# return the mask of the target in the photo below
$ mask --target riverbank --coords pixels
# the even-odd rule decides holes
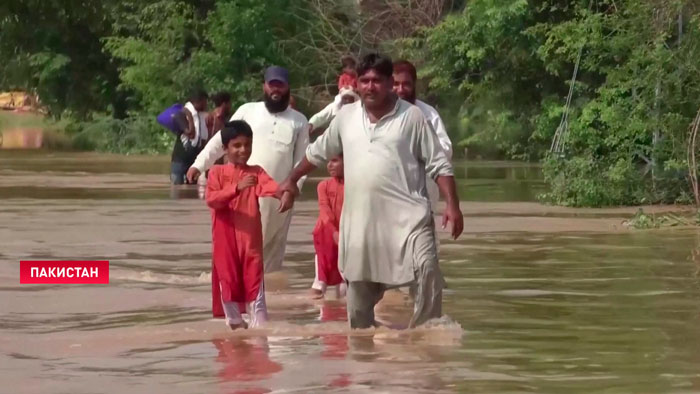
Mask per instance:
[[[0,110],[0,149],[36,149],[71,150],[73,146],[71,139],[64,131],[67,121],[56,122],[46,118],[43,114],[22,110]]]
[[[124,119],[116,119],[102,115],[96,115],[90,120],[82,121],[66,118],[56,121],[35,112],[17,110],[13,111],[0,111],[0,150],[23,149],[45,149],[56,152],[66,151],[105,152],[125,155],[142,154],[164,154],[172,150],[173,135],[157,124],[154,117],[141,116]]]

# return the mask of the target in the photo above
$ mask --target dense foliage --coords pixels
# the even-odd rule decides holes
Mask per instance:
[[[466,1],[414,0],[385,0],[374,2],[315,0],[69,0],[63,1],[13,0],[0,5],[0,89],[18,88],[35,91],[52,116],[72,119],[70,131],[81,147],[122,152],[163,152],[170,146],[172,137],[154,123],[154,116],[165,107],[183,98],[192,87],[231,91],[237,104],[260,97],[260,73],[265,66],[274,63],[290,67],[297,104],[307,113],[319,108],[333,94],[339,56],[377,48],[415,61],[422,77],[422,96],[437,104],[454,142],[475,157],[541,160],[550,190],[544,199],[558,204],[588,206],[690,201],[687,156],[688,127],[700,105],[700,3],[696,0],[476,0]],[[569,107],[565,105],[578,55],[580,60]],[[549,151],[558,128],[562,143],[554,153]],[[568,121],[560,128],[563,114]]]
[[[331,89],[338,70],[340,53],[359,53],[368,42],[348,39],[332,46],[328,32],[347,37],[355,26],[347,23],[354,8],[338,9],[339,2],[320,0],[297,2],[290,0],[257,1],[253,0],[123,0],[42,1],[38,0],[14,0],[0,4],[0,57],[9,60],[0,64],[0,89],[21,89],[36,92],[49,114],[57,118],[68,117],[73,121],[67,131],[75,136],[78,147],[126,153],[146,153],[167,151],[173,137],[155,123],[155,115],[175,102],[182,102],[193,88],[202,87],[211,92],[228,89],[232,94],[236,105],[261,96],[261,71],[270,64],[283,64],[291,68],[295,94],[307,100],[296,100],[302,108],[312,105],[311,98],[318,92]]]
[[[631,0],[529,1],[472,0],[462,13],[448,16],[443,23],[404,43],[406,50],[415,57],[430,59],[422,68],[433,90],[449,98],[446,103],[456,119],[452,131],[461,144],[479,152],[491,152],[509,157],[544,160],[545,177],[552,190],[544,198],[558,204],[592,206],[682,201],[689,202],[686,155],[688,128],[700,105],[700,23],[698,2],[684,1]],[[562,134],[563,148],[550,155],[549,150],[563,113],[570,80],[580,51],[581,61],[574,87],[567,125]]]

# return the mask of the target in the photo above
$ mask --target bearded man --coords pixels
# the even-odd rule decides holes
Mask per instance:
[[[264,101],[247,103],[238,108],[230,120],[245,120],[251,127],[253,132],[252,153],[247,164],[260,166],[279,184],[288,177],[292,170],[303,158],[309,142],[308,123],[304,115],[290,107],[290,92],[287,69],[276,66],[271,66],[265,70],[263,88]],[[265,272],[273,272],[281,269],[286,247],[287,235],[291,220],[291,210],[283,213],[278,212],[279,203],[274,197],[264,197],[259,200],[263,233],[263,256]],[[198,156],[186,175],[189,179],[194,180],[225,154],[220,133],[217,133]],[[301,187],[303,179],[296,186]]]
[[[453,152],[452,143],[446,131],[444,123],[441,118],[436,109],[428,104],[416,98],[416,92],[417,72],[415,66],[411,63],[405,60],[401,60],[393,63],[393,77],[394,83],[393,87],[394,91],[400,98],[417,106],[421,111],[437,136],[440,144],[446,155],[448,160],[451,161]],[[426,183],[433,213],[438,215],[439,188],[434,180],[427,178]]]

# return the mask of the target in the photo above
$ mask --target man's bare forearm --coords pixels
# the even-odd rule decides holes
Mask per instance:
[[[316,166],[309,162],[307,158],[303,157],[299,164],[293,169],[289,176],[289,180],[293,183],[297,183],[301,178],[309,173],[314,170]]]
[[[456,189],[456,185],[455,180],[453,176],[437,176],[436,182],[439,188],[446,200],[446,204],[459,204],[459,200]]]

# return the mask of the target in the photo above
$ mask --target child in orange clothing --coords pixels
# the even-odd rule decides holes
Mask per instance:
[[[312,298],[319,299],[323,297],[328,286],[338,286],[338,296],[344,295],[344,281],[338,269],[338,245],[340,220],[344,196],[344,172],[342,155],[330,160],[326,166],[331,177],[319,183],[317,188],[319,208],[319,217],[313,232],[314,245],[316,252],[316,276],[311,290]]]
[[[341,90],[345,87],[349,87],[353,89],[353,90],[357,88],[356,83],[357,77],[356,70],[356,62],[353,56],[347,55],[341,59],[342,66],[342,70],[338,80],[338,89]]]
[[[357,75],[355,70],[356,62],[354,58],[348,55],[341,58],[342,66],[342,70],[338,80],[338,87],[339,93],[335,96],[333,101],[309,119],[309,132],[311,136],[322,132],[330,123],[342,106],[359,100],[361,98],[356,94],[357,86]]]
[[[228,164],[216,165],[211,168],[207,182],[206,201],[212,212],[212,296],[214,317],[225,317],[228,325],[233,329],[248,327],[240,314],[247,310],[250,317],[251,326],[256,326],[268,320],[264,294],[262,248],[262,230],[261,217],[258,204],[258,197],[277,196],[278,185],[260,166],[250,166],[246,164],[251,154],[253,133],[249,125],[244,121],[233,121],[226,124],[220,135],[227,154]],[[284,193],[281,199],[281,208],[290,206],[293,202],[290,193]]]

